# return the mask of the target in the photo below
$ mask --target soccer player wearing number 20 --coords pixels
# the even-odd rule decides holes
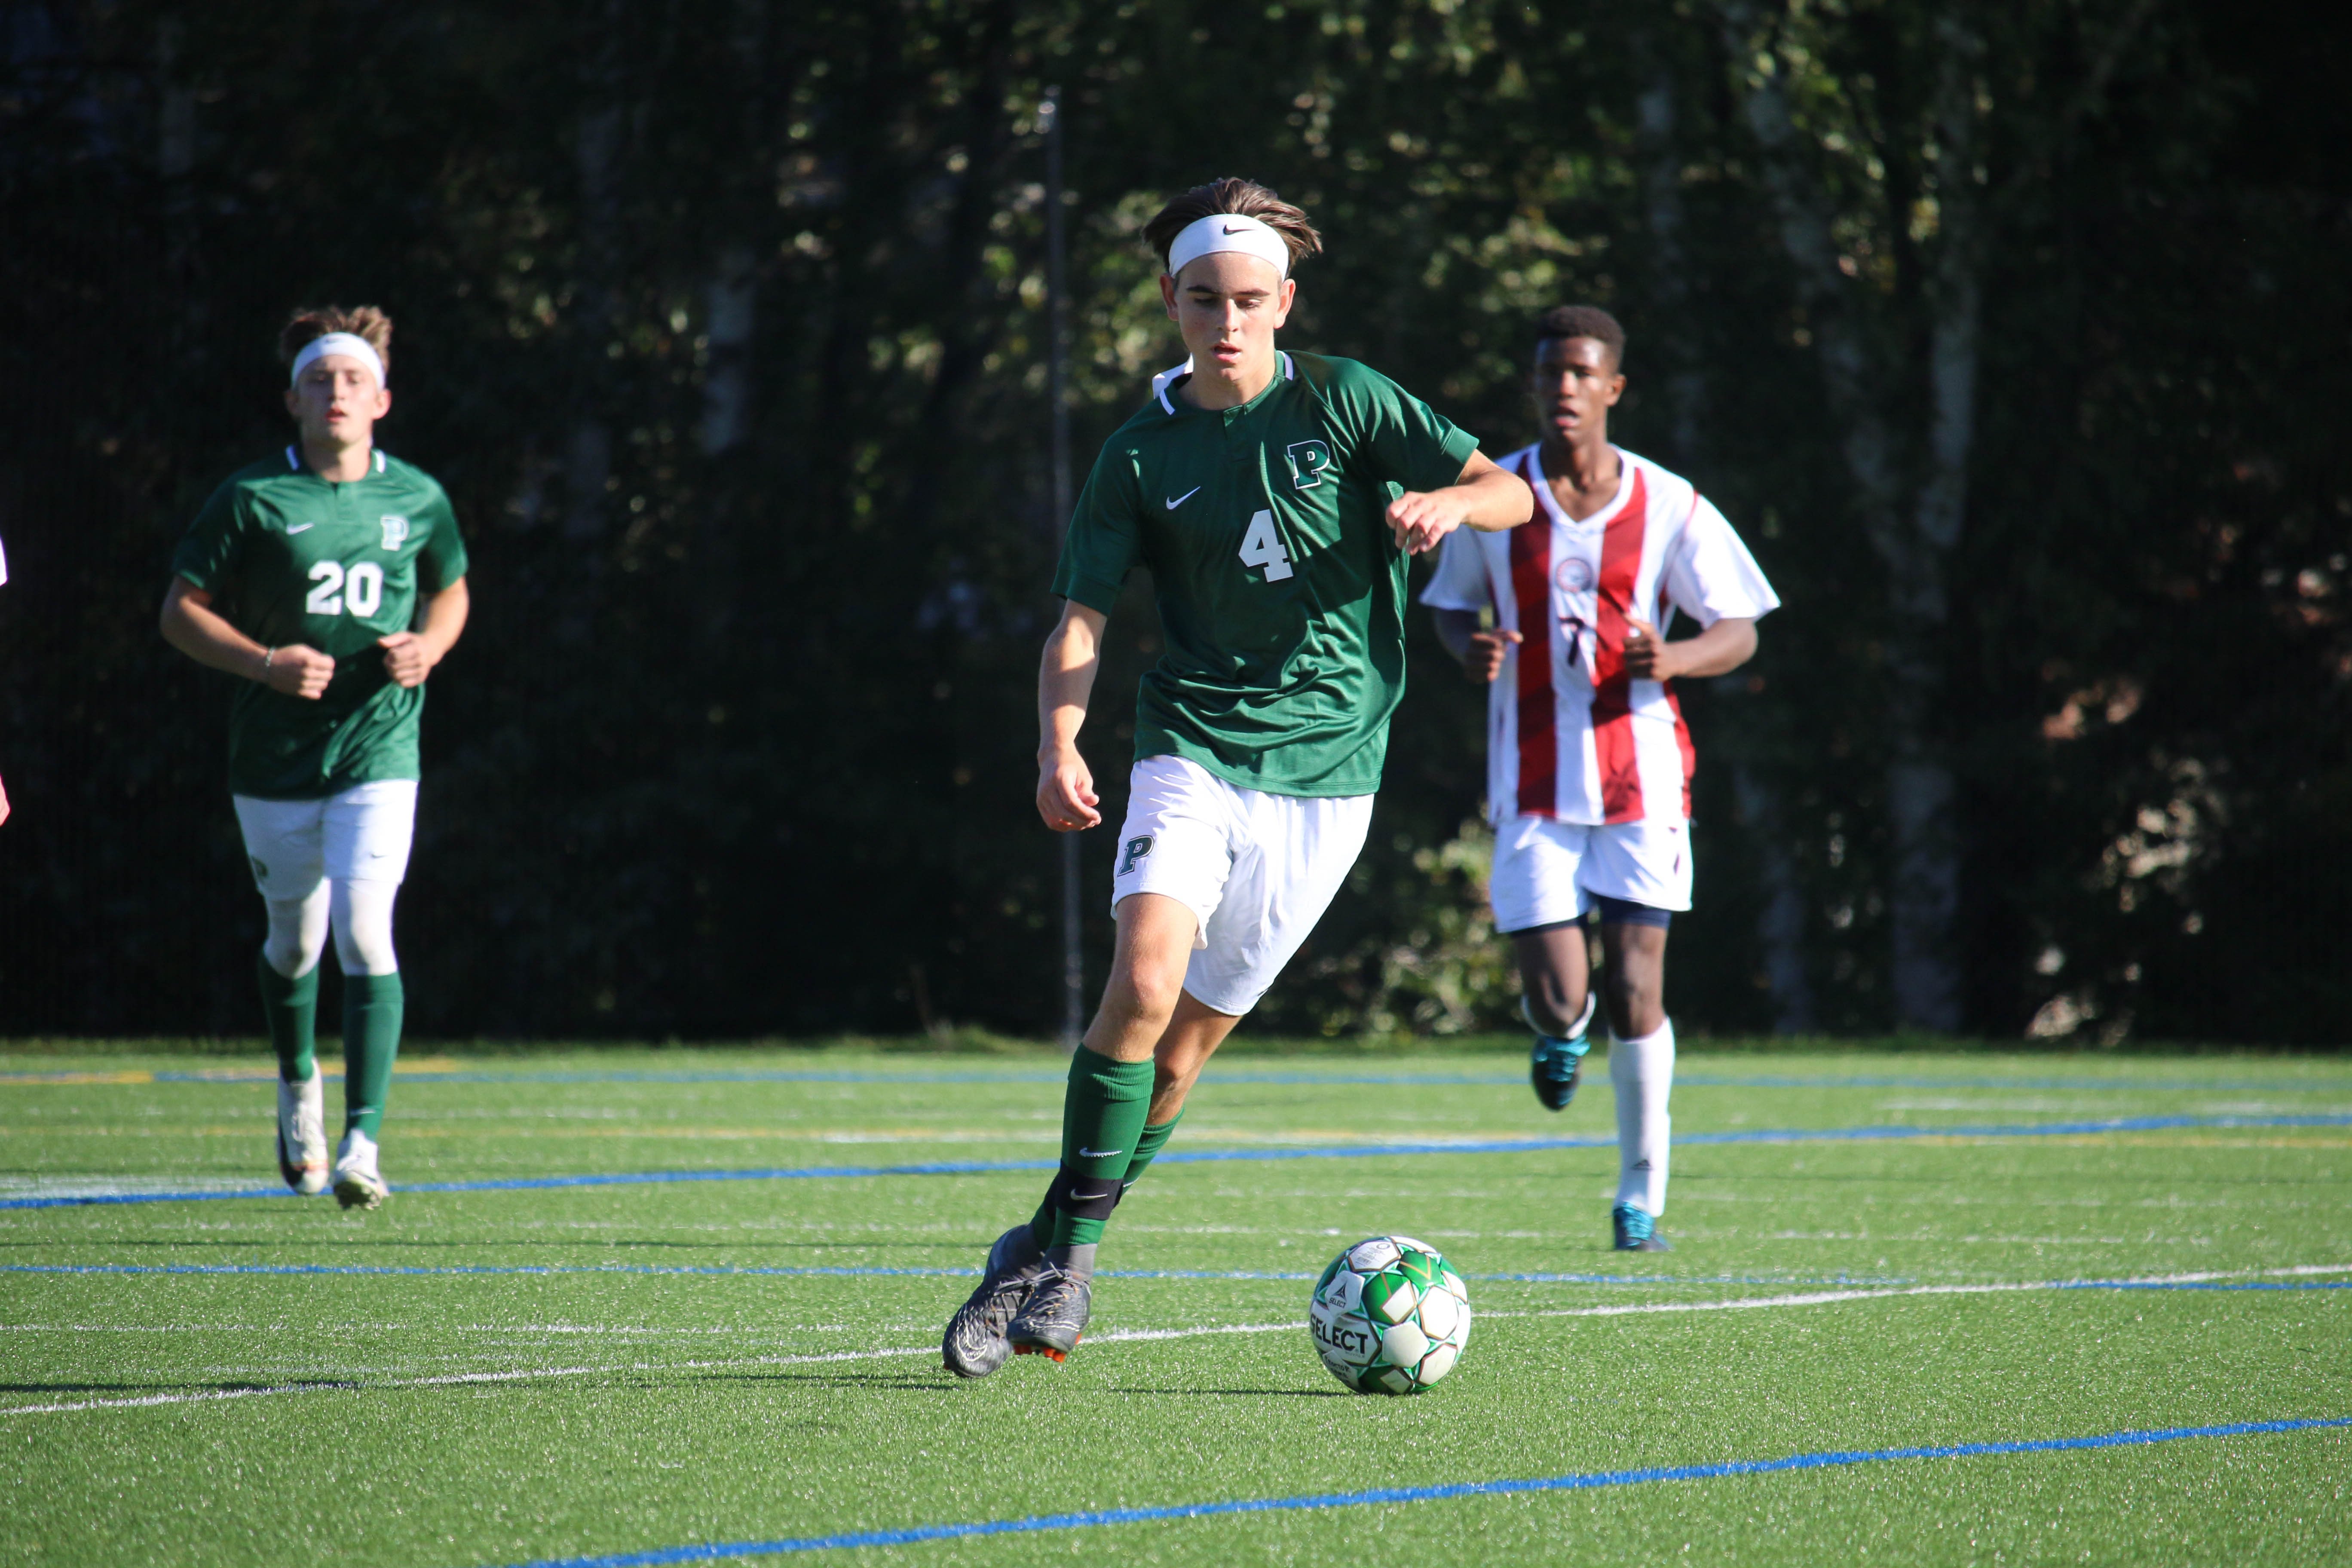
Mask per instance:
[[[1689,910],[1693,878],[1688,789],[1695,752],[1669,680],[1727,673],[1753,655],[1756,622],[1780,601],[1728,522],[1685,480],[1608,441],[1607,413],[1622,393],[1623,331],[1596,307],[1560,307],[1538,323],[1530,387],[1543,438],[1502,460],[1539,503],[1534,522],[1502,536],[1449,536],[1422,601],[1434,608],[1439,636],[1474,679],[1490,685],[1488,806],[1496,835],[1490,888],[1496,931],[1512,935],[1523,977],[1523,1011],[1535,1036],[1530,1071],[1539,1101],[1558,1111],[1574,1096],[1593,1009],[1582,921],[1597,906],[1607,963],[1622,1172],[1612,1219],[1616,1248],[1667,1250],[1656,1228],[1667,1185],[1674,1031],[1663,1007],[1664,955],[1672,912]],[[1676,608],[1705,628],[1688,640],[1664,640]],[[1492,606],[1495,626],[1480,630],[1480,614]]]
[[[344,1207],[375,1208],[389,1192],[379,1173],[376,1141],[401,1032],[404,995],[392,942],[392,908],[409,858],[418,776],[418,735],[425,678],[458,638],[467,616],[467,557],[446,494],[431,477],[373,447],[373,426],[391,406],[384,383],[392,322],[379,310],[298,311],[279,336],[292,375],[286,404],[299,427],[296,444],[229,477],[206,502],[179,546],[161,625],[166,640],[199,663],[241,677],[229,721],[229,784],[251,867],[267,908],[268,931],[257,966],[265,1015],[279,1063],[278,1157],[287,1184],[308,1195],[331,1187]],[[331,923],[341,968],[347,1127],[330,1172],[313,1038],[320,963]]]
[[[1528,488],[1476,453],[1475,439],[1361,363],[1276,350],[1296,291],[1290,270],[1321,244],[1303,213],[1255,183],[1227,178],[1179,195],[1143,231],[1164,263],[1160,292],[1192,357],[1154,380],[1151,398],[1104,447],[1072,519],[1054,589],[1066,603],[1041,663],[1039,810],[1049,828],[1077,832],[1102,821],[1090,773],[1076,746],[1108,615],[1137,564],[1151,569],[1168,652],[1140,683],[1129,811],[1116,845],[1112,897],[1118,935],[1110,982],[1068,1074],[1061,1165],[1037,1214],[994,1243],[980,1287],[949,1323],[942,1350],[950,1371],[985,1377],[1014,1352],[1065,1358],[1087,1322],[1096,1247],[1113,1206],[1165,1144],[1201,1068],[1302,944],[1359,855],[1382,767],[1389,721],[1403,690],[1406,560],[1461,528],[1509,529],[1531,515]]]

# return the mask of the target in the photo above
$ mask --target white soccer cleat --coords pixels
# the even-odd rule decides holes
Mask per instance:
[[[289,1187],[301,1195],[315,1195],[326,1191],[330,1178],[328,1147],[324,1131],[323,1082],[315,1071],[310,1079],[294,1085],[279,1080],[278,1089],[277,1157],[282,1177]]]
[[[339,1148],[332,1173],[332,1190],[340,1204],[347,1210],[355,1207],[371,1210],[379,1206],[390,1192],[377,1171],[378,1145],[362,1132],[354,1130],[346,1133]]]

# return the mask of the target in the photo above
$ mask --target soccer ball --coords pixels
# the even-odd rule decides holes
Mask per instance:
[[[1433,1246],[1406,1237],[1378,1237],[1360,1242],[1331,1261],[1317,1282],[1310,1301],[1310,1329],[1323,1364],[1354,1392],[1396,1395],[1417,1394],[1434,1384],[1453,1369],[1470,1335],[1471,1313],[1465,1284]]]

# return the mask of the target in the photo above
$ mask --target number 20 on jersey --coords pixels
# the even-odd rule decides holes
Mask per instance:
[[[347,613],[361,619],[374,615],[381,605],[383,585],[383,572],[377,563],[364,561],[352,564],[348,569],[337,562],[322,560],[310,566],[308,575],[313,585],[304,600],[306,613],[329,617]]]

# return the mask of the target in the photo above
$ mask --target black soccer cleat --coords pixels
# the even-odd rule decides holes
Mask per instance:
[[[1038,1354],[1062,1363],[1078,1343],[1090,1316],[1090,1280],[1051,1267],[1031,1291],[1026,1302],[1009,1325],[1005,1333],[1014,1355]]]
[[[1654,1229],[1654,1219],[1646,1211],[1629,1204],[1617,1204],[1612,1210],[1612,1217],[1614,1251],[1664,1252],[1672,1250],[1671,1244]]]
[[[1026,1221],[1000,1237],[988,1254],[982,1282],[947,1324],[942,1347],[944,1369],[967,1379],[982,1378],[998,1370],[1013,1351],[1005,1336],[1007,1327],[1026,1302],[1034,1285],[1049,1268]]]
[[[1540,1103],[1556,1113],[1570,1104],[1579,1087],[1581,1065],[1591,1045],[1585,1034],[1597,1005],[1597,996],[1589,993],[1585,1008],[1568,1037],[1549,1035],[1535,1023],[1528,999],[1523,994],[1521,1015],[1535,1035],[1530,1059],[1530,1082]]]

